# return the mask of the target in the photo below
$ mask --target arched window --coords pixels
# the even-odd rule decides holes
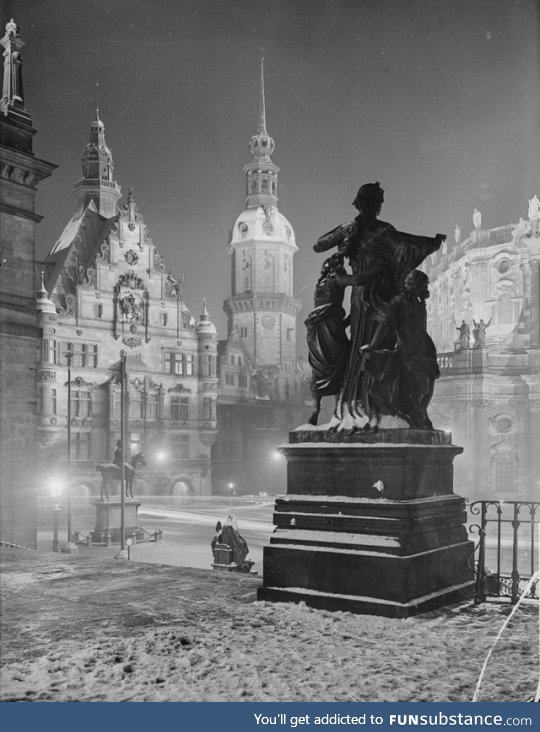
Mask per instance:
[[[515,465],[513,456],[508,453],[504,453],[497,455],[494,459],[494,484],[496,494],[505,494],[510,492],[513,490],[514,482],[514,467]]]
[[[503,293],[499,296],[496,308],[497,318],[497,323],[503,324],[504,323],[510,323],[513,321],[512,304],[511,295],[508,293]]]

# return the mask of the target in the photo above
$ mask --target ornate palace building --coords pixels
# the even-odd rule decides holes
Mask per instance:
[[[297,248],[294,231],[289,221],[278,209],[278,168],[270,158],[276,145],[266,128],[263,66],[261,62],[258,131],[248,142],[253,160],[243,167],[246,178],[246,206],[236,220],[227,251],[231,259],[231,294],[223,304],[228,323],[228,339],[219,342],[219,365],[218,436],[212,451],[214,493],[231,493],[274,492],[284,486],[284,470],[275,447],[286,439],[288,431],[299,425],[305,417],[304,394],[305,386],[298,368],[296,349],[296,319],[302,303],[293,297],[293,258]]]
[[[36,365],[41,339],[35,304],[35,227],[43,218],[35,212],[35,199],[38,183],[50,176],[56,166],[34,156],[33,138],[37,131],[32,125],[32,119],[26,107],[23,93],[21,48],[24,44],[18,33],[17,25],[12,20],[5,26],[5,33],[0,41],[4,58],[3,92],[0,102],[0,416],[0,540],[35,548],[37,540],[36,517],[36,406],[37,400]]]
[[[44,262],[45,276],[37,300],[43,334],[41,362],[38,371],[39,438],[44,462],[67,460],[68,374],[66,353],[71,355],[71,461],[77,481],[97,486],[96,462],[111,461],[120,433],[120,395],[119,372],[120,350],[127,351],[129,449],[132,454],[142,451],[148,463],[137,475],[146,492],[176,492],[204,495],[211,493],[210,448],[216,434],[217,368],[217,333],[202,302],[202,314],[195,319],[183,299],[182,282],[168,274],[163,259],[150,236],[130,188],[125,204],[120,205],[121,189],[115,179],[112,154],[106,142],[104,125],[97,111],[82,159],[82,175],[73,188],[77,198],[75,212]]]
[[[540,242],[536,219],[484,231],[481,227],[480,213],[476,212],[475,229],[467,239],[460,241],[457,229],[455,246],[446,245],[426,262],[425,269],[431,280],[431,297],[428,301],[428,326],[438,350],[441,370],[430,412],[435,426],[453,431],[453,442],[466,449],[455,461],[457,491],[476,498],[514,499],[523,497],[537,501],[540,496],[540,268]],[[460,340],[459,327],[464,334]]]

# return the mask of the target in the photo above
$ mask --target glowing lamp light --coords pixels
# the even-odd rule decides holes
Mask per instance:
[[[49,491],[52,501],[56,504],[60,502],[61,497],[63,489],[63,484],[58,480],[52,480],[49,484]]]
[[[163,451],[159,451],[161,452],[156,453],[156,460],[159,462],[163,462],[166,460],[167,456],[165,452]]]
[[[230,482],[228,484],[228,488],[232,490],[234,487],[234,483]]]
[[[273,460],[278,461],[276,460],[281,460],[283,456],[278,450],[274,450],[271,456]]]

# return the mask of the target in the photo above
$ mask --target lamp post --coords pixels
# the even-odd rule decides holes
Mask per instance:
[[[73,353],[72,351],[67,351],[65,355],[67,360],[68,378],[68,394],[67,417],[67,539],[69,543],[71,540],[71,459],[71,369]]]
[[[159,450],[155,455],[155,459],[159,466],[158,473],[157,488],[159,492],[164,491],[168,481],[165,474],[165,464],[168,457],[167,453],[163,450]]]
[[[53,541],[52,548],[53,552],[58,552],[59,548],[58,533],[58,520],[61,509],[61,504],[62,484],[59,480],[55,480],[50,483],[49,487],[51,500],[51,506],[53,514]]]
[[[120,368],[121,390],[121,471],[121,483],[120,487],[121,495],[121,516],[120,539],[120,550],[125,551],[125,470],[124,466],[125,458],[125,422],[126,416],[125,403],[126,369],[126,354],[124,350],[120,351]]]

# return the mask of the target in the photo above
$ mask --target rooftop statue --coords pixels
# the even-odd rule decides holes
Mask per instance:
[[[475,349],[480,349],[486,347],[486,332],[491,323],[492,319],[490,319],[486,324],[482,318],[478,323],[473,319],[473,326],[474,324],[473,333],[474,342],[473,347]]]
[[[473,223],[475,230],[480,230],[481,228],[481,221],[482,217],[481,212],[477,209],[475,208],[473,212]]]
[[[461,229],[459,225],[456,225],[455,228],[454,233],[455,243],[458,244],[460,243],[461,239]]]
[[[377,219],[385,197],[379,183],[362,185],[353,203],[360,214],[351,222],[342,224],[320,238],[314,246],[315,251],[324,252],[335,247],[348,258],[355,280],[350,280],[352,285],[350,319],[351,334],[350,347],[344,372],[340,400],[334,422],[337,430],[370,429],[378,427],[383,416],[396,416],[395,399],[390,403],[373,407],[373,401],[369,399],[368,386],[371,382],[365,367],[365,360],[362,348],[371,344],[380,322],[390,316],[393,299],[402,293],[405,279],[409,272],[421,264],[428,255],[439,249],[446,236],[439,234],[432,238],[399,232],[390,224]],[[396,330],[388,327],[378,337],[377,350],[395,350],[397,342]]]
[[[536,236],[538,232],[538,221],[540,218],[540,201],[536,194],[529,200],[528,217],[532,224],[532,234]]]
[[[459,334],[458,349],[461,350],[466,350],[469,348],[470,338],[470,326],[463,319],[460,326],[455,329],[458,330]]]

